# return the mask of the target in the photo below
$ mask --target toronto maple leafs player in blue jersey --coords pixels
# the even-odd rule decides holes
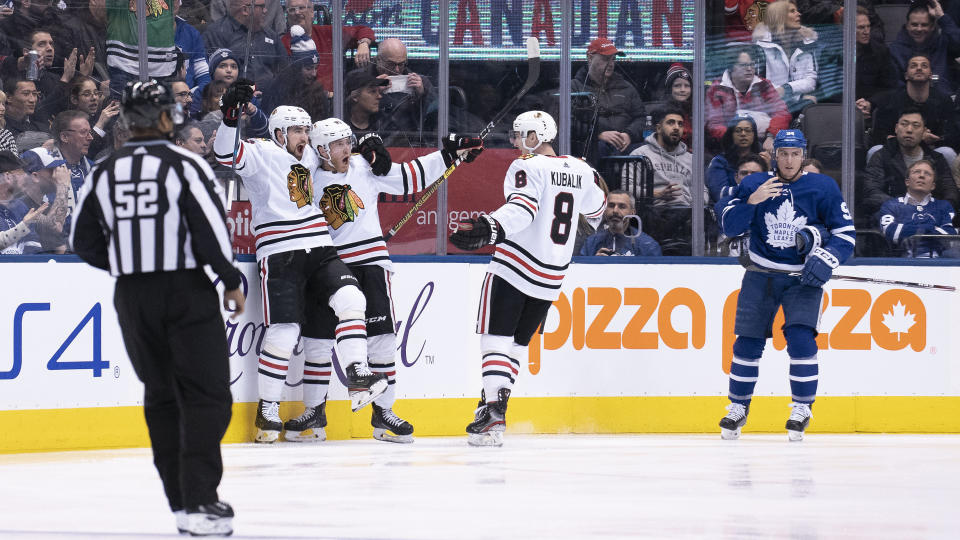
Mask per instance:
[[[855,246],[855,233],[852,217],[835,181],[828,176],[801,171],[807,141],[800,130],[782,130],[775,136],[774,147],[777,171],[750,174],[729,195],[718,202],[715,209],[722,232],[730,238],[750,233],[749,254],[751,265],[745,273],[738,297],[735,325],[736,336],[730,373],[728,414],[719,422],[723,439],[737,439],[745,422],[759,370],[759,363],[767,338],[772,337],[772,325],[778,309],[782,305],[785,318],[783,330],[790,359],[789,375],[792,398],[792,411],[786,424],[790,441],[801,440],[812,416],[810,408],[816,397],[818,367],[816,338],[821,311],[822,287],[836,268],[852,254]]]

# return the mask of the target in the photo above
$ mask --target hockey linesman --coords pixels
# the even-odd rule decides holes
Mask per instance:
[[[234,316],[243,312],[244,303],[240,272],[233,264],[233,254],[222,202],[223,194],[205,160],[172,144],[170,140],[185,115],[168,87],[153,81],[128,83],[122,99],[121,120],[129,127],[133,137],[123,147],[92,169],[81,190],[71,240],[74,251],[90,264],[117,277],[114,302],[126,350],[137,375],[144,384],[144,411],[157,469],[180,532],[198,535],[230,535],[233,511],[229,504],[218,500],[217,489],[223,473],[220,444],[231,416],[228,352],[225,328],[215,288],[201,267],[208,264],[224,283],[223,306],[229,311],[234,304]]]
[[[550,306],[559,296],[561,284],[571,260],[579,215],[596,219],[603,215],[607,203],[598,182],[599,174],[579,158],[556,155],[550,143],[557,134],[556,124],[550,115],[541,111],[530,111],[518,115],[513,124],[512,142],[523,154],[509,166],[504,182],[505,204],[490,214],[463,221],[449,240],[460,249],[473,250],[492,244],[497,245],[482,286],[476,331],[480,334],[483,388],[474,421],[467,426],[468,443],[475,446],[502,446],[508,400],[531,338],[544,321]]]
[[[357,281],[337,255],[332,243],[324,215],[314,203],[311,173],[317,162],[316,153],[309,149],[310,116],[300,107],[279,106],[270,114],[268,126],[272,140],[261,139],[241,141],[235,156],[233,146],[241,107],[253,98],[253,82],[241,79],[234,82],[221,98],[220,107],[224,115],[213,149],[219,162],[229,167],[236,161],[236,173],[242,178],[251,202],[256,254],[260,273],[266,330],[258,365],[258,386],[260,399],[255,423],[258,429],[256,442],[275,442],[283,428],[279,406],[291,356],[298,341],[305,312],[319,307],[319,302],[326,299],[337,317],[336,332],[337,352],[348,380],[348,391],[354,412],[363,407],[385,391],[388,385],[383,375],[372,373],[368,367],[365,317],[366,301]]]
[[[778,308],[782,306],[785,318],[783,331],[790,360],[789,379],[792,394],[791,413],[786,424],[789,440],[800,441],[812,417],[811,406],[815,400],[818,381],[817,337],[823,295],[822,286],[831,276],[833,271],[854,252],[855,232],[852,217],[835,180],[825,175],[802,171],[806,142],[805,135],[799,130],[780,130],[774,140],[776,171],[750,174],[726,197],[717,203],[715,209],[722,232],[732,238],[750,232],[748,254],[750,260],[738,297],[734,331],[736,336],[730,373],[728,414],[719,422],[723,439],[737,439],[746,420],[759,371],[759,363]],[[790,276],[787,272],[800,272],[801,276]]]
[[[367,350],[371,372],[385,374],[389,385],[386,392],[374,400],[372,415],[373,437],[379,440],[404,443],[413,442],[413,425],[394,414],[396,371],[394,358],[396,347],[395,320],[391,295],[391,277],[394,270],[382,234],[377,204],[379,193],[405,195],[421,191],[438,179],[460,152],[471,163],[483,150],[482,139],[450,135],[444,142],[444,149],[404,163],[393,163],[379,136],[373,132],[364,135],[356,147],[360,154],[351,154],[356,141],[350,127],[341,119],[329,118],[315,123],[310,136],[311,144],[318,154],[320,165],[314,175],[315,189],[339,254],[358,280],[366,298]],[[326,424],[325,402],[331,371],[334,329],[337,321],[331,310],[321,307],[314,317],[308,316],[308,323],[303,330],[306,365],[304,377],[304,414],[285,425],[287,441],[305,438],[323,439]]]

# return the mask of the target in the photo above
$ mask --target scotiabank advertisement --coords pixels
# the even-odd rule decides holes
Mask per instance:
[[[535,337],[515,388],[515,397],[610,396],[725,396],[737,293],[743,269],[733,265],[603,264],[573,264],[541,334]],[[0,410],[127,406],[141,403],[142,389],[126,356],[112,303],[113,280],[105,273],[79,263],[0,263],[4,292],[0,299]],[[960,396],[960,349],[956,293],[833,281],[825,288],[820,337],[820,396]],[[485,264],[439,263],[399,263],[393,284],[397,331],[398,398],[404,399],[476,397],[481,387],[479,340],[473,329]],[[264,332],[255,263],[242,263],[248,300],[246,313],[235,320],[225,319],[234,396],[240,402],[256,402],[256,363]],[[960,286],[957,268],[850,266],[842,268],[845,274]],[[785,342],[778,330],[765,348],[756,395],[789,396]],[[299,400],[303,358],[298,354],[290,365],[286,399]],[[342,384],[331,383],[330,399],[347,399]]]

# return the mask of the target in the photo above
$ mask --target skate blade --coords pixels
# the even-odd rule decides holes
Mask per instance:
[[[413,443],[414,439],[412,435],[398,435],[393,433],[388,430],[381,428],[375,428],[373,431],[373,438],[381,441],[405,444]]]
[[[360,410],[385,392],[388,387],[388,383],[384,378],[376,382],[368,389],[351,389],[348,391],[351,401],[351,407],[353,412]]]
[[[300,432],[292,431],[286,431],[284,434],[284,439],[289,442],[322,442],[326,440],[325,428],[312,428]]]
[[[482,434],[474,434],[472,433],[468,434],[468,443],[470,446],[481,447],[499,447],[503,445],[503,431],[490,431]]]
[[[186,532],[193,536],[229,536],[233,534],[232,523],[232,518],[211,518],[204,514],[187,514],[188,526]]]
[[[721,438],[724,440],[735,440],[739,439],[741,432],[741,427],[734,430],[726,429],[721,427]]]
[[[274,443],[279,439],[280,431],[264,430],[258,429],[258,432],[255,438],[255,443]]]
[[[787,432],[789,441],[794,442],[802,442],[804,435],[804,431],[798,431],[788,430]]]

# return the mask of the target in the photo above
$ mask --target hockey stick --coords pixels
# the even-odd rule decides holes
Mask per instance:
[[[240,106],[241,110],[238,116],[231,165],[231,177],[228,181],[227,186],[227,192],[226,211],[229,212],[233,204],[234,192],[236,188],[236,158],[240,141],[240,133],[242,126],[242,122],[243,110],[247,104],[241,102]],[[252,40],[252,25],[248,22],[247,39],[241,78],[246,79],[250,53],[253,45]],[[251,0],[250,5],[250,16],[252,16],[255,9],[255,0]]]
[[[540,69],[540,55],[538,38],[528,37],[526,41],[528,62],[528,71],[526,80],[521,88],[481,131],[478,136],[481,140],[486,138],[496,125],[538,81]],[[439,188],[445,181],[464,160],[464,157],[458,156],[437,180],[426,190],[422,193],[419,199],[398,222],[389,229],[384,235],[384,240],[389,241],[397,232],[423,205]]]
[[[905,281],[863,277],[846,275],[832,274],[830,280],[838,280],[888,285],[953,292],[957,291],[955,286],[954,286]],[[802,272],[766,268],[758,266],[749,259],[748,249],[742,249],[738,259],[740,263],[746,270],[765,273],[769,273],[784,274],[796,277],[800,277]]]

